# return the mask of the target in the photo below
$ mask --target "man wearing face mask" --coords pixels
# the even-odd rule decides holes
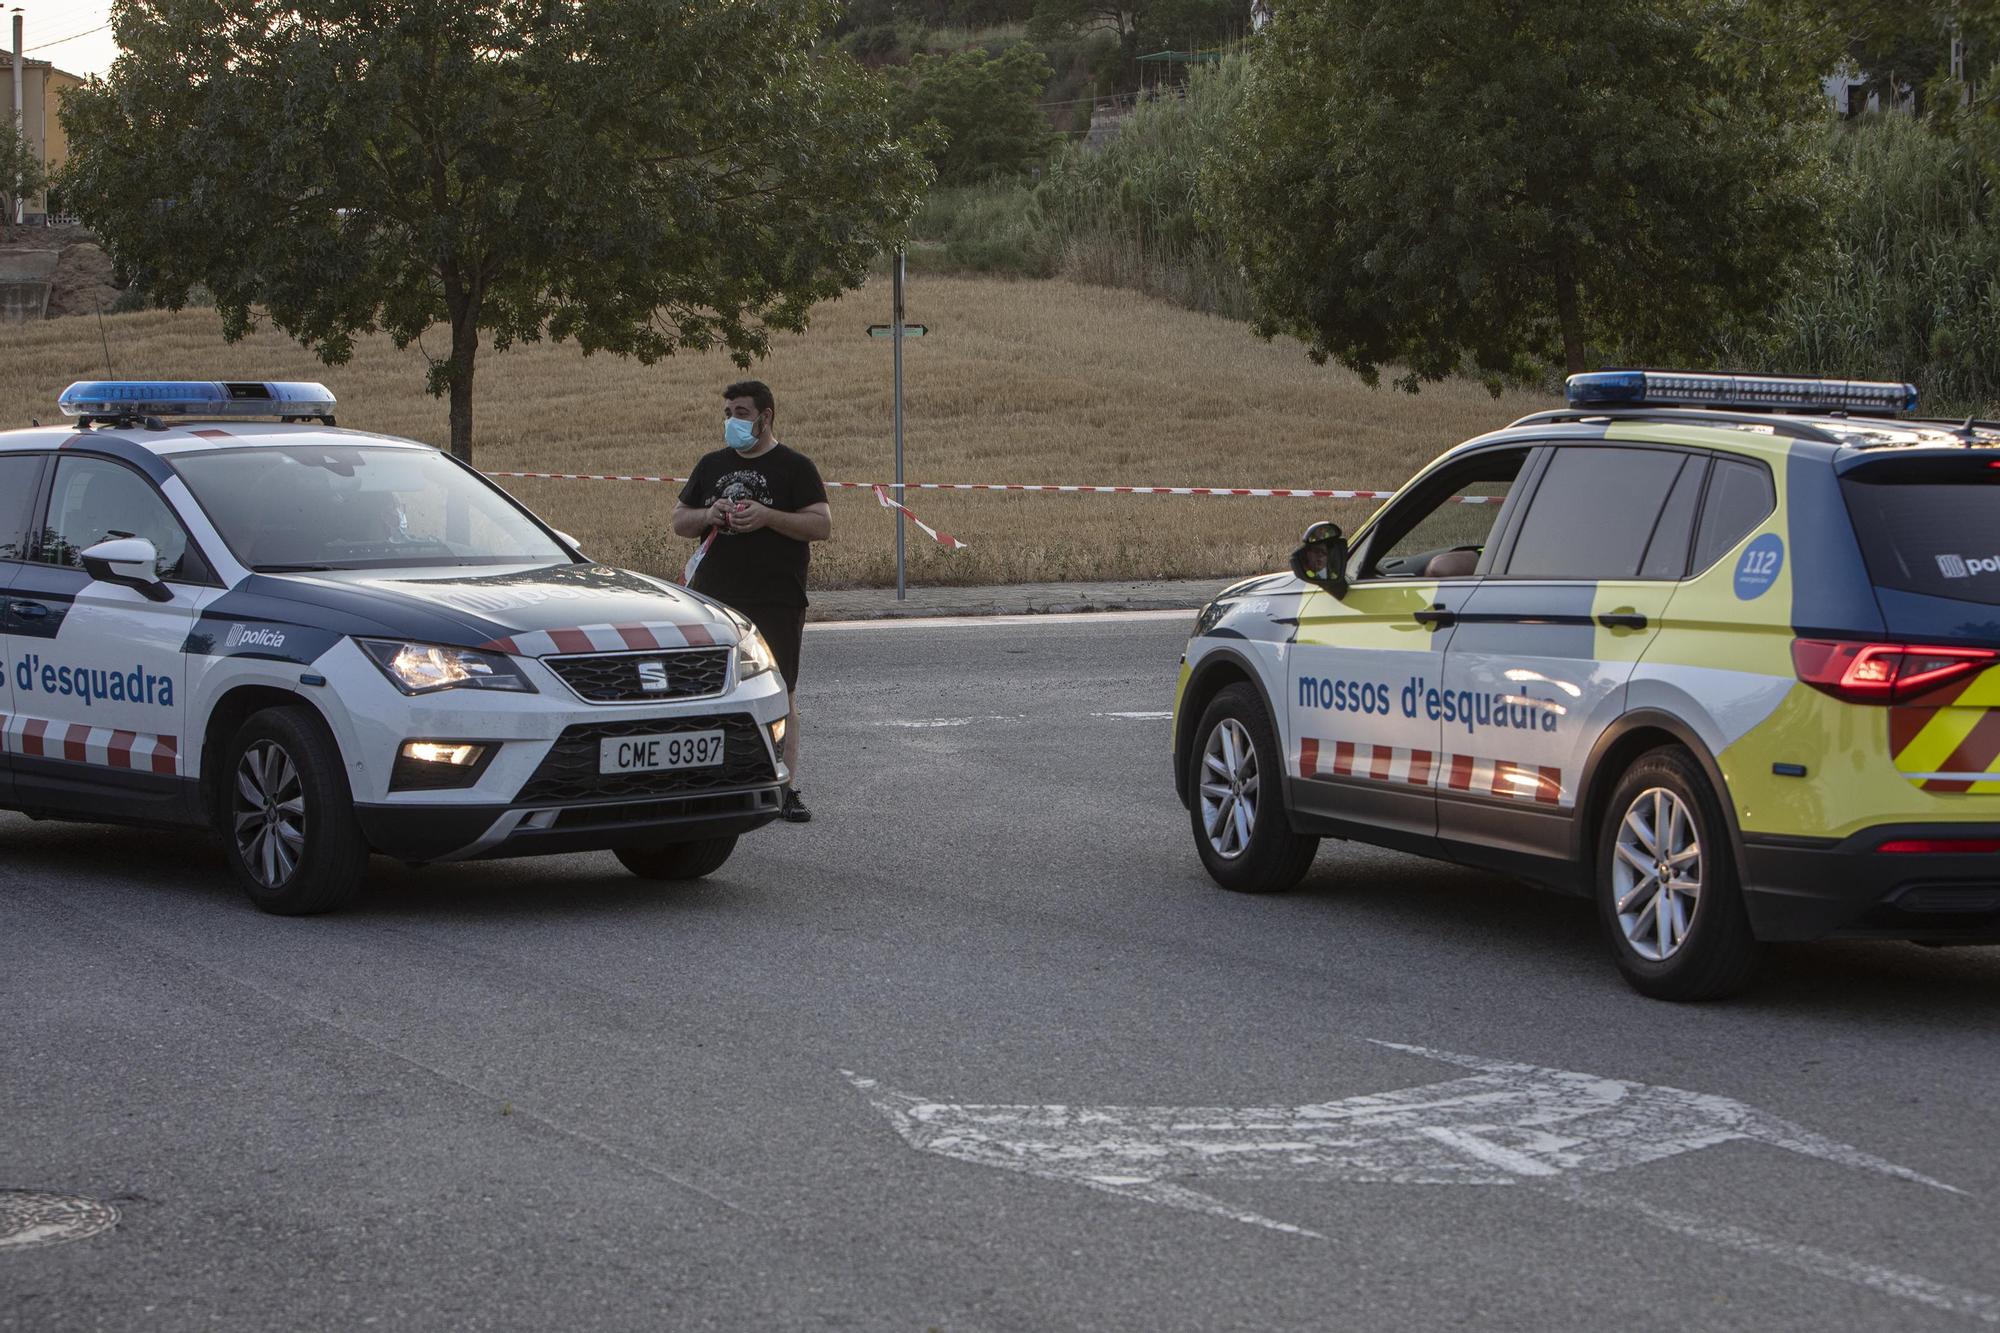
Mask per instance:
[[[690,587],[737,610],[752,621],[769,644],[793,701],[784,739],[784,760],[797,784],[799,724],[795,700],[804,617],[810,542],[828,539],[831,529],[826,489],[810,459],[774,439],[775,403],[771,390],[761,381],[744,381],[724,389],[724,448],[703,456],[681,492],[671,520],[676,535],[699,539],[714,534],[694,569]],[[786,788],[782,817],[791,822],[806,822],[811,817],[794,784]]]

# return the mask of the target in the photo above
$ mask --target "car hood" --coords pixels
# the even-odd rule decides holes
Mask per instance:
[[[290,600],[321,604],[367,618],[388,632],[421,640],[534,656],[735,644],[740,635],[735,620],[719,604],[668,583],[641,574],[594,564],[365,570],[258,575],[256,580]]]

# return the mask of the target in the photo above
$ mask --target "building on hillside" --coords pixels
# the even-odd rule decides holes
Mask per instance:
[[[87,80],[54,67],[50,62],[24,57],[22,61],[23,98],[21,133],[46,169],[52,173],[66,161],[68,146],[66,135],[57,114],[61,96],[71,89],[83,86]],[[0,116],[11,117],[13,58],[11,52],[0,50]],[[25,221],[36,226],[50,221],[46,194],[26,200]]]

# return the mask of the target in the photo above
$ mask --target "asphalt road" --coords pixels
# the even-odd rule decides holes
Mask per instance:
[[[1201,873],[1166,769],[1166,721],[1167,709],[1186,617],[814,629],[806,641],[806,790],[818,821],[760,831],[710,882],[668,891],[627,877],[609,855],[414,870],[383,862],[359,907],[332,918],[284,921],[251,911],[200,838],[0,820],[0,1187],[111,1201],[120,1223],[86,1240],[0,1249],[0,1328],[816,1328],[983,1330],[1249,1328],[1975,1328],[2000,1323],[2000,952],[1846,943],[1780,949],[1755,993],[1729,1004],[1675,1007],[1638,999],[1616,977],[1587,905],[1399,855],[1329,843],[1301,891],[1270,900],[1225,895]]]

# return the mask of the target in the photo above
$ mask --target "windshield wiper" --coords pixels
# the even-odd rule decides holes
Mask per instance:
[[[335,570],[335,566],[324,564],[298,563],[296,564],[267,564],[252,566],[253,572],[267,573],[329,572]]]

